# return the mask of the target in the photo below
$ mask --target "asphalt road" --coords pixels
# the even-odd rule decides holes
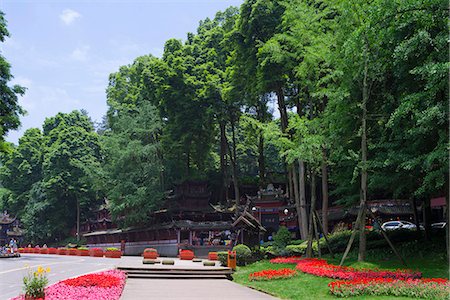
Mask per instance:
[[[143,258],[137,257],[124,257],[118,259],[87,257],[52,255],[30,254],[22,254],[21,258],[0,258],[0,300],[6,300],[19,295],[23,292],[22,288],[23,286],[22,278],[28,273],[30,269],[36,270],[38,266],[49,267],[51,270],[48,276],[50,285],[61,280],[93,272],[112,269],[117,265],[125,261],[140,260]]]

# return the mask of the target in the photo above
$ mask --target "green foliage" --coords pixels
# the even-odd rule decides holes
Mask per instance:
[[[288,229],[284,226],[281,226],[278,230],[274,235],[273,237],[274,241],[274,247],[278,248],[279,249],[285,249],[286,247],[289,243],[291,239],[291,234]]]
[[[219,261],[222,266],[227,266],[228,252],[226,251],[219,251],[218,253],[217,251],[218,259]]]
[[[238,266],[241,266],[246,265],[250,258],[252,253],[249,247],[243,244],[238,244],[240,245],[236,245],[233,249],[233,251],[236,251],[236,261]]]
[[[120,249],[113,247],[109,247],[104,250],[106,251],[119,251]]]
[[[3,56],[0,56],[0,128],[0,152],[8,152],[10,147],[4,140],[4,136],[10,131],[16,129],[20,126],[20,122],[19,117],[26,112],[19,106],[18,100],[18,96],[22,96],[25,92],[25,88],[18,85],[10,86],[8,84],[13,78],[13,77],[10,71],[11,66],[10,65]],[[5,38],[9,37],[9,33],[7,29],[7,23],[4,17],[4,13],[0,10],[0,42],[4,42]]]
[[[49,269],[45,270],[40,265],[37,270],[33,272],[30,270],[27,275],[23,278],[24,288],[25,295],[29,297],[36,298],[45,298],[45,288],[48,283],[48,279],[46,273],[48,273]]]

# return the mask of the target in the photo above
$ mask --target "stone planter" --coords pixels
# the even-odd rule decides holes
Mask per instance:
[[[192,260],[195,256],[194,257],[194,252],[190,250],[181,250],[179,256],[180,260]]]
[[[57,254],[58,253],[58,249],[54,248],[48,248],[48,254]]]
[[[218,256],[217,252],[209,252],[208,254],[208,258],[210,261],[214,260],[218,260]]]
[[[67,250],[67,255],[69,255],[76,256],[78,251],[78,250],[74,248],[71,248]]]
[[[122,254],[120,250],[109,250],[108,252],[108,250],[104,252],[105,256],[105,257],[110,258],[121,258]]]
[[[150,248],[148,248],[144,250],[143,255],[144,259],[156,259],[158,257],[158,253],[156,249]]]
[[[80,256],[89,256],[90,254],[89,255],[89,250],[87,249],[78,249],[77,251],[77,255]]]
[[[95,249],[90,249],[89,254],[90,252],[90,256],[95,257],[103,257],[104,253],[102,249],[96,248],[97,249],[93,248]]]

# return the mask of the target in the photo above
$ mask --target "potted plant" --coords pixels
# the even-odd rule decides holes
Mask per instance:
[[[52,248],[48,248],[48,254],[57,254],[58,253],[58,249],[54,248],[50,247]]]
[[[78,250],[77,255],[80,256],[89,256],[89,249],[86,247],[79,247]]]
[[[179,255],[180,260],[192,260],[195,256],[193,251],[192,250],[188,250],[184,249],[186,250],[180,250]]]
[[[106,248],[105,255],[105,257],[112,258],[120,258],[122,254],[120,250],[117,248],[112,247],[110,248]]]
[[[67,255],[71,255],[73,256],[77,255],[77,249],[75,248],[68,248],[67,251]]]
[[[45,288],[48,283],[47,274],[50,270],[49,268],[45,269],[43,267],[39,266],[37,270],[33,272],[34,271],[29,271],[28,275],[23,278],[24,287],[25,293],[25,300],[45,299]]]
[[[211,260],[218,260],[218,256],[217,252],[209,252],[208,255],[208,259]]]
[[[90,256],[97,257],[103,257],[104,253],[102,248],[93,248],[91,249],[90,250]]]
[[[26,253],[25,250],[25,248],[18,248],[18,252],[21,253]]]
[[[58,248],[57,254],[62,255],[67,255],[67,248]]]
[[[40,247],[36,247],[32,249],[34,250],[30,253],[39,254],[40,252]]]
[[[40,252],[38,253],[43,254],[48,254],[48,248],[40,248]]]
[[[156,249],[152,248],[146,248],[143,253],[144,259],[156,259],[158,257],[158,253]]]

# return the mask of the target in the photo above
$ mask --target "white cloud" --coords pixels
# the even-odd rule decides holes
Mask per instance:
[[[78,61],[86,61],[88,57],[88,53],[90,49],[90,46],[86,45],[85,45],[75,49],[71,54],[71,58]]]
[[[75,21],[76,19],[81,17],[81,14],[76,11],[69,9],[65,9],[59,16],[62,22],[63,22],[67,25],[69,25]]]

